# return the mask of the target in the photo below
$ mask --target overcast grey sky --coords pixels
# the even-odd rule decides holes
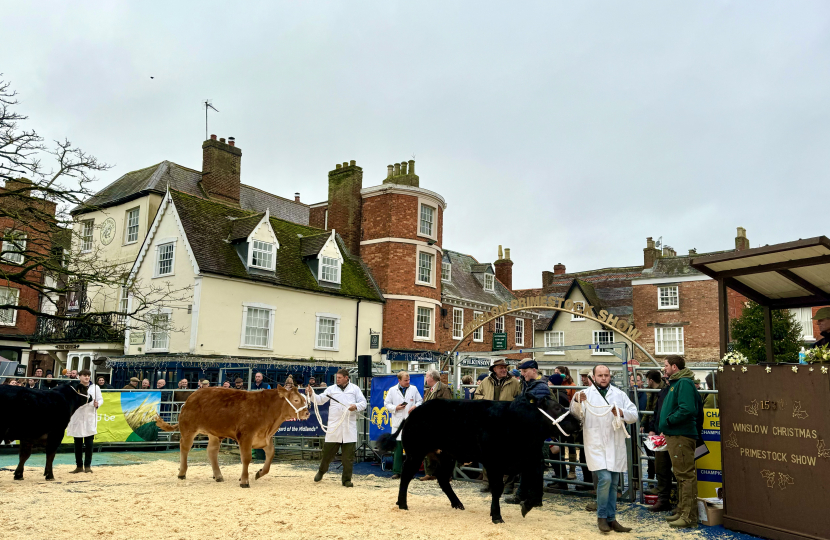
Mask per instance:
[[[447,199],[443,245],[485,261],[495,260],[498,243],[512,249],[515,288],[540,287],[542,271],[561,261],[571,271],[641,263],[646,236],[661,237],[679,252],[731,249],[737,225],[746,227],[752,247],[829,233],[826,187],[830,145],[830,2],[591,2],[586,0],[563,2],[151,2],[55,3],[0,0],[0,70],[18,91],[30,124],[48,138],[67,138],[116,167],[101,177],[101,187],[126,172],[167,160],[200,170],[206,97],[221,111],[210,118],[210,133],[235,137],[243,151],[242,182],[288,197],[299,191],[305,203],[319,202],[327,197],[327,172],[339,162],[355,159],[364,170],[364,187],[381,183],[388,164],[415,157],[422,187],[436,191]]]

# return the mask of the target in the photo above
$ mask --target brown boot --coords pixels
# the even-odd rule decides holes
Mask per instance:
[[[83,467],[77,466],[76,467],[74,470],[70,471],[70,474],[82,473],[84,471]]]
[[[599,531],[605,533],[609,532],[612,530],[608,523],[606,518],[598,518],[597,523]]]
[[[87,473],[91,473],[93,472],[91,468],[92,467],[85,466],[84,468],[84,472]]]
[[[615,520],[608,523],[612,530],[616,532],[625,533],[629,532],[633,529],[626,527],[622,526],[618,521]]]

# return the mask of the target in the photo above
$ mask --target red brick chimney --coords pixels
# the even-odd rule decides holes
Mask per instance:
[[[735,239],[735,247],[736,251],[746,250],[750,248],[750,244],[748,239],[746,235],[746,229],[742,227],[737,227],[737,235]]]
[[[31,196],[31,192],[32,182],[26,178],[19,178],[17,179],[7,179],[5,182],[5,189],[8,191],[17,191],[16,196],[23,197],[27,197]]]
[[[294,197],[295,202],[300,202],[300,194],[299,192],[295,192]]]
[[[211,198],[238,205],[240,200],[241,164],[241,149],[235,146],[235,141],[232,136],[227,144],[224,138],[217,140],[216,135],[211,135],[210,139],[203,143],[203,149],[202,186]]]
[[[502,247],[500,244],[498,254],[498,260],[494,262],[495,272],[496,277],[508,290],[512,290],[512,269],[513,263],[510,259],[510,249],[508,248],[504,249],[504,253],[502,253]]]
[[[647,269],[654,267],[655,262],[659,258],[661,254],[660,250],[655,247],[655,243],[652,237],[647,237],[647,246],[644,250],[644,268]]]
[[[351,254],[359,255],[360,251],[362,208],[362,199],[361,195],[363,170],[353,161],[337,164],[335,168],[328,173],[329,181],[328,206],[328,230],[335,229],[343,239]]]
[[[558,263],[554,265],[554,274],[556,275],[561,274],[565,274],[566,272],[566,267],[563,263]]]

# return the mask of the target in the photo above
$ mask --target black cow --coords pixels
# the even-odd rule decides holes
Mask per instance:
[[[404,426],[402,441],[406,456],[401,476],[397,506],[407,511],[407,488],[426,455],[439,462],[437,477],[438,483],[449,499],[453,508],[464,510],[464,506],[453,491],[450,482],[455,462],[481,462],[487,471],[492,495],[491,516],[493,523],[503,523],[499,503],[504,487],[503,476],[521,473],[524,482],[521,507],[523,518],[534,506],[541,506],[543,482],[542,452],[544,440],[560,432],[540,411],[540,407],[555,419],[568,410],[551,398],[539,401],[531,397],[521,396],[512,402],[444,400],[431,400],[416,408],[396,433],[381,435],[377,445],[386,452],[394,449],[396,437]],[[569,434],[581,428],[580,421],[569,414],[559,424]]]
[[[46,480],[54,480],[52,465],[55,453],[64,435],[65,430],[72,416],[77,409],[87,403],[87,396],[82,395],[69,385],[60,385],[50,390],[41,390],[5,385],[0,387],[0,440],[8,443],[20,439],[19,463],[14,473],[14,480],[22,480],[25,463],[32,453],[32,447],[36,444],[45,446],[47,456],[44,474]]]

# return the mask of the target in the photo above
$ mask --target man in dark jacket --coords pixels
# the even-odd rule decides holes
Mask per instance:
[[[667,451],[660,451],[648,454],[654,456],[654,461],[650,462],[649,473],[653,472],[651,466],[653,462],[653,471],[657,480],[657,486],[653,494],[658,495],[658,502],[648,509],[653,512],[670,511],[672,507],[670,501],[673,474],[670,457]],[[655,414],[645,415],[644,432],[651,436],[657,434],[659,419],[663,402],[669,391],[669,387],[663,379],[659,370],[652,370],[647,373],[647,384],[650,389],[659,390],[659,393],[649,393],[646,408]]]
[[[678,500],[677,510],[669,519],[671,528],[694,528],[698,526],[697,485],[696,470],[694,454],[699,433],[698,426],[702,408],[702,400],[694,385],[694,375],[685,365],[685,358],[678,356],[668,356],[664,362],[664,370],[669,379],[669,390],[662,403],[658,426],[659,432],[666,437],[668,450],[675,476],[678,482]]]

